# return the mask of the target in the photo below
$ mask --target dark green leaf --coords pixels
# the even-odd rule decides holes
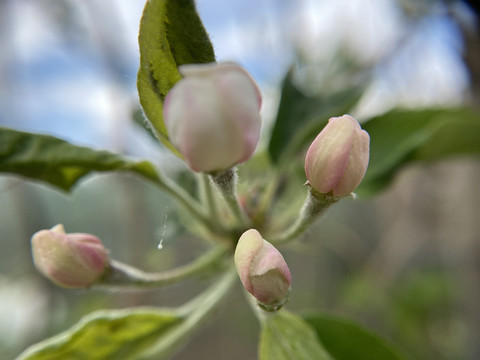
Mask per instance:
[[[51,136],[22,132],[10,129],[0,128],[0,172],[7,172],[46,182],[68,191],[82,177],[94,171],[129,171],[156,182],[159,176],[152,164],[146,161],[134,161],[117,154],[106,151],[96,151],[92,149],[73,145],[65,141]]]
[[[334,360],[325,350],[318,340],[313,329],[301,318],[285,310],[282,310],[276,313],[268,314],[266,319],[262,323],[262,329],[259,347],[259,360]]]
[[[57,360],[62,359],[119,360],[138,359],[138,355],[151,346],[178,324],[182,322],[182,318],[171,312],[148,309],[136,309],[134,310],[113,310],[96,312],[84,318],[76,325],[70,329],[52,338],[31,347],[19,356],[17,360]]]
[[[198,15],[193,0],[148,0],[145,6],[140,25],[139,39],[140,55],[140,65],[137,80],[137,86],[142,107],[156,134],[163,143],[178,154],[170,142],[168,136],[163,119],[163,102],[168,92],[181,77],[177,67],[182,64],[215,62],[213,47]]]
[[[430,161],[437,160],[454,155],[480,154],[480,115],[468,109],[459,108],[453,109],[394,110],[370,120],[361,126],[369,132],[371,140],[369,169],[360,187],[355,191],[360,195],[371,195],[387,186],[398,171],[403,167],[408,164],[420,161]]]
[[[325,348],[332,356],[336,360],[400,360],[404,358],[392,346],[369,331],[347,320],[328,315],[318,314],[311,314],[303,318],[312,326]]]
[[[271,136],[268,150],[271,160],[275,163],[279,163],[287,157],[294,155],[305,147],[320,131],[325,125],[328,119],[333,116],[340,116],[348,112],[358,101],[364,90],[364,86],[356,86],[349,88],[327,95],[307,96],[294,84],[293,79],[292,70],[287,75],[283,82],[281,98],[275,123]]]

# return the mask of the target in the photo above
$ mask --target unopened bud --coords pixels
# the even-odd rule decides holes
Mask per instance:
[[[33,260],[38,270],[45,276],[61,287],[72,288],[78,288],[87,287],[93,284],[104,272],[109,263],[108,258],[108,251],[97,237],[91,234],[77,233],[66,234],[63,225],[59,224],[49,230],[42,230],[34,234],[31,239]]]
[[[259,89],[248,73],[238,65],[231,63],[210,63],[208,64],[182,65],[179,69],[184,78],[177,82],[166,97],[164,105],[164,120],[171,142],[179,151],[183,155],[189,166],[193,171],[212,173],[228,169],[249,159],[253,153],[260,137],[261,121],[260,115],[261,99]]]
[[[369,160],[369,145],[370,139],[368,133],[362,129],[356,119],[348,115],[342,115],[344,116],[331,118],[326,126],[319,134],[313,142],[307,152],[305,162],[305,170],[309,185],[318,193],[323,194],[330,194],[336,197],[343,197],[352,193],[361,182],[366,172]]]
[[[271,244],[262,238],[261,234],[257,230],[251,229],[244,233],[240,238],[237,245],[234,257],[236,268],[240,278],[246,290],[258,300],[260,306],[266,310],[273,311],[277,310],[283,306],[288,299],[291,282],[291,273],[281,253]]]

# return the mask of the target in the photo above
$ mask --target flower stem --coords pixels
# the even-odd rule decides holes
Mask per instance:
[[[208,252],[191,263],[168,271],[155,273],[148,273],[131,266],[112,259],[110,265],[106,272],[93,286],[97,288],[152,288],[165,286],[180,282],[185,279],[205,273],[214,269],[219,266],[222,259],[227,252],[226,248],[218,246]]]
[[[201,174],[201,188],[200,188],[202,196],[207,208],[207,212],[210,216],[210,218],[219,219],[219,216],[217,204],[215,200],[215,195],[213,190],[211,186],[209,177],[205,174]]]
[[[235,217],[239,225],[247,227],[251,224],[251,219],[247,215],[239,203],[236,189],[236,185],[238,177],[237,173],[236,168],[233,168],[218,174],[210,175],[210,178],[216,186],[224,198],[227,205],[232,213]]]
[[[287,242],[296,238],[309,228],[312,224],[321,215],[334,203],[338,201],[336,198],[317,194],[313,194],[313,189],[309,188],[305,202],[296,221],[293,225],[278,236],[271,239],[272,244],[279,244]]]
[[[197,200],[190,195],[182,188],[170,179],[157,172],[154,178],[151,178],[154,184],[158,186],[181,204],[184,208],[186,210],[212,234],[216,234],[211,238],[216,238],[228,236],[227,232],[221,227],[216,218],[207,215]]]
[[[138,359],[149,359],[153,358],[162,360],[170,357],[175,349],[188,339],[188,338],[202,323],[212,312],[232,287],[237,276],[232,266],[220,279],[204,292],[180,308],[179,313],[185,319],[175,329],[164,335],[162,339],[153,346],[140,355]]]

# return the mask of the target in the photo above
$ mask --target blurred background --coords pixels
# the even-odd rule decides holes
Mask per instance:
[[[301,242],[286,247],[285,256],[294,276],[293,291],[288,308],[299,312],[315,309],[351,317],[395,342],[411,359],[480,359],[480,164],[477,158],[457,157],[432,164],[409,166],[399,173],[391,187],[374,198],[346,200],[336,205]],[[296,71],[295,82],[308,94],[344,87],[361,73],[369,76],[368,87],[352,114],[361,121],[394,108],[445,107],[464,105],[480,109],[480,28],[474,9],[465,1],[403,0],[245,0],[239,1],[197,0],[197,8],[213,42],[218,60],[233,60],[245,66],[259,83],[264,97],[263,114],[265,139],[270,132],[280,96],[280,83],[292,66]],[[138,63],[138,28],[144,0],[0,0],[0,126],[51,134],[76,144],[150,159],[166,173],[182,172],[184,166],[152,139],[138,122],[139,105],[135,82]],[[208,280],[196,281],[155,291],[127,293],[61,290],[35,272],[30,253],[30,236],[37,231],[63,222],[68,232],[87,232],[99,236],[115,258],[148,270],[162,270],[191,261],[207,247],[178,224],[175,206],[163,193],[133,177],[113,174],[88,177],[69,194],[7,174],[0,177],[0,359],[12,359],[27,346],[68,328],[92,310],[142,305],[177,306],[207,286]],[[256,359],[258,324],[237,288],[210,323],[173,359]],[[164,248],[156,249],[161,240]]]

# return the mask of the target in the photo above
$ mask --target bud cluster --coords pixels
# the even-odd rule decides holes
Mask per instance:
[[[241,67],[232,63],[184,65],[179,68],[183,78],[174,85],[164,101],[164,119],[170,140],[193,171],[210,174],[237,216],[240,229],[248,228],[253,223],[249,217],[246,222],[242,208],[231,203],[236,202],[234,166],[245,161],[251,157],[259,141],[261,125],[260,111],[261,97],[259,89],[249,74]],[[302,212],[297,219],[297,223],[276,240],[278,244],[297,236],[307,228],[315,218],[331,204],[353,192],[363,179],[369,162],[369,135],[354,118],[348,115],[333,117],[315,139],[306,153],[305,170],[310,192]],[[38,231],[32,238],[32,251],[35,264],[39,271],[52,281],[63,287],[75,288],[91,286],[104,274],[109,265],[108,252],[97,237],[89,234],[67,234],[61,224],[49,230]],[[242,234],[236,246],[234,260],[239,277],[245,288],[257,301],[260,307],[268,311],[276,311],[287,302],[292,279],[290,271],[281,253],[255,229],[250,229]],[[220,179],[227,179],[228,184],[220,186]]]

